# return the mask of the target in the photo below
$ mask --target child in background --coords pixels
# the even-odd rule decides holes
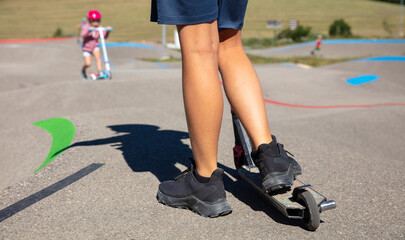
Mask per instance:
[[[317,55],[321,56],[321,51],[322,39],[322,35],[318,35],[317,38],[316,42],[316,46],[314,50],[312,52],[311,51],[312,55],[318,56]]]
[[[100,24],[101,18],[101,14],[96,10],[92,10],[88,12],[88,20],[90,24],[86,25],[83,25],[81,33],[81,37],[83,38],[82,50],[84,59],[84,64],[81,71],[83,79],[87,79],[86,69],[91,66],[91,56],[93,55],[95,59],[98,72],[98,78],[104,78],[105,74],[104,74],[102,65],[100,48],[98,47],[99,43],[99,32],[94,30],[95,28],[102,27]],[[107,31],[104,31],[104,38],[107,38],[112,27],[107,27]]]

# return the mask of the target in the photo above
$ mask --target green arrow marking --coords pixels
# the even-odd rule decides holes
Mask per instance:
[[[52,161],[67,148],[68,148],[73,140],[75,132],[75,128],[73,124],[69,120],[62,118],[54,118],[45,120],[33,123],[33,125],[40,127],[44,129],[50,133],[52,137],[52,144],[48,155],[45,160],[39,168],[34,171],[35,173],[48,164]]]

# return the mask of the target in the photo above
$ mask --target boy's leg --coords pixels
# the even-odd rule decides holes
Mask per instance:
[[[101,53],[100,49],[96,48],[92,53],[95,59],[98,72],[103,72],[103,68],[101,58]]]
[[[272,139],[269,127],[260,84],[258,77],[252,65],[244,52],[241,41],[241,30],[228,29],[220,32],[219,64],[222,77],[224,81],[224,88],[231,105],[247,131],[253,145],[254,150],[251,155],[254,162],[260,171],[262,178],[262,184],[265,190],[269,191],[273,191],[288,187],[293,184],[294,175],[299,169],[294,159],[288,157],[282,145],[277,143],[276,138]]]
[[[192,149],[196,164],[192,164],[189,169],[185,171],[173,181],[165,181],[160,184],[157,196],[158,201],[164,204],[181,208],[189,208],[203,216],[210,217],[217,217],[231,213],[231,208],[226,199],[226,195],[223,183],[223,170],[217,167],[217,151],[219,134],[222,118],[223,104],[222,93],[218,73],[218,33],[216,20],[215,22],[192,25],[178,26],[179,33],[182,50],[183,78],[183,92],[186,115]]]
[[[218,36],[217,21],[194,25],[178,26],[182,52],[182,65],[183,76],[182,80],[184,101],[186,116],[192,149],[196,164],[198,174],[204,177],[210,177],[212,173],[217,167],[218,139],[222,120],[223,104],[222,92],[219,80],[218,69],[218,47],[219,41]]]
[[[246,55],[243,48],[241,40],[241,30],[227,29],[219,33],[220,38],[219,57],[219,67],[224,83],[224,88],[228,99],[233,109],[243,124],[252,142],[254,150],[262,144],[271,142],[272,139],[268,123],[266,111],[264,103],[263,96],[259,80],[255,70]]]

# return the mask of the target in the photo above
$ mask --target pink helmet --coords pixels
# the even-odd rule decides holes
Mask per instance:
[[[101,19],[101,15],[99,11],[95,10],[90,10],[88,13],[88,19],[91,20],[97,20]]]

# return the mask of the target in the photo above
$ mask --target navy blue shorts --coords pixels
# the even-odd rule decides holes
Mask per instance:
[[[216,20],[218,20],[218,29],[225,29],[229,28],[236,29],[241,29],[243,26],[248,0],[152,0],[151,17],[151,21],[161,24],[176,25],[184,25],[197,24],[209,22]]]

